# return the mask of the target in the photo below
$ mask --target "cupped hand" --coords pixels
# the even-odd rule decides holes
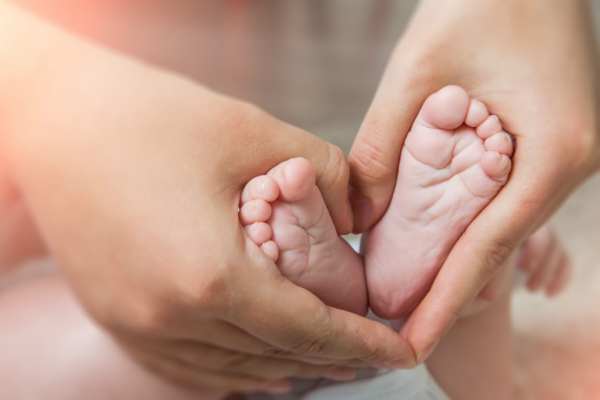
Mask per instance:
[[[352,200],[356,212],[355,229],[362,232],[374,224],[386,209],[394,186],[400,152],[404,138],[420,106],[429,94],[448,84],[460,84],[473,96],[483,101],[516,139],[513,173],[506,187],[470,226],[453,249],[429,292],[409,319],[402,332],[414,349],[420,362],[424,359],[467,304],[478,294],[520,242],[549,216],[575,187],[599,167],[600,149],[597,127],[597,80],[596,49],[591,30],[588,7],[584,1],[464,1],[423,1],[396,48],[352,149],[350,159],[353,191]],[[484,290],[483,296],[494,297],[490,290]]]
[[[342,151],[312,135],[277,120],[256,107],[221,96],[177,76],[129,60],[77,40],[9,9],[26,29],[33,42],[47,40],[53,49],[34,70],[39,76],[23,76],[19,88],[4,105],[2,149],[10,167],[13,182],[22,193],[49,248],[87,311],[142,363],[163,376],[189,385],[226,391],[286,390],[288,376],[350,378],[356,367],[413,365],[413,356],[404,339],[382,325],[350,313],[327,307],[315,296],[285,279],[273,263],[245,236],[238,220],[239,193],[245,183],[283,160],[299,156],[311,160],[318,172],[318,182],[340,232],[349,231],[352,221],[347,195],[348,171]],[[20,52],[36,50],[22,41]]]

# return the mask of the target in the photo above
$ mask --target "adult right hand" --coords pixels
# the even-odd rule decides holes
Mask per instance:
[[[245,182],[283,160],[300,155],[312,161],[319,173],[319,185],[341,232],[351,230],[350,208],[347,199],[348,171],[341,151],[306,132],[288,125],[247,104],[218,95],[178,77],[144,66],[79,41],[3,4],[2,15],[8,39],[18,37],[20,62],[11,83],[15,89],[3,106],[3,149],[15,184],[23,194],[50,249],[84,306],[137,360],[165,377],[194,386],[226,391],[286,390],[288,376],[350,378],[356,366],[411,366],[414,357],[404,340],[391,330],[366,318],[325,306],[314,295],[285,279],[271,261],[244,236],[237,214],[240,191]],[[22,71],[35,71],[35,77]]]
[[[600,132],[598,128],[598,63],[588,1],[510,0],[423,0],[394,52],[350,153],[356,213],[355,230],[364,231],[377,222],[386,209],[395,185],[399,158],[405,136],[427,96],[450,83],[460,85],[501,119],[503,127],[516,139],[511,176],[507,184],[493,201],[475,219],[453,247],[429,291],[411,315],[400,333],[408,338],[420,361],[425,360],[465,308],[478,296],[488,300],[498,296],[489,284],[521,242],[540,226],[578,185],[600,168]]]

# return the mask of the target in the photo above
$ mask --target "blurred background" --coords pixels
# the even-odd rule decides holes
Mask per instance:
[[[306,129],[348,150],[379,81],[388,56],[406,25],[417,2],[406,0],[345,1],[341,0],[228,0],[129,1],[21,0],[24,5],[71,30],[118,50],[178,72],[214,89],[255,103],[282,119]],[[557,299],[549,301],[539,295],[518,294],[515,298],[516,359],[522,368],[520,378],[537,383],[541,391],[534,398],[553,399],[588,399],[600,392],[600,246],[600,177],[589,181],[559,211],[553,222],[571,252],[575,267],[574,280],[567,292]],[[596,21],[600,21],[600,1],[592,1]]]

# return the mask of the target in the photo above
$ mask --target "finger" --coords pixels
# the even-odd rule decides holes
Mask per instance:
[[[295,138],[295,145],[299,147],[293,157],[299,156],[308,159],[316,169],[317,177],[316,181],[338,233],[343,234],[351,232],[353,225],[353,214],[349,200],[349,168],[345,153],[339,148],[303,131],[291,127],[282,123],[282,127],[286,127],[290,133],[295,132],[289,136]],[[290,147],[289,138],[281,144],[281,148]],[[279,132],[277,137],[281,138]]]
[[[263,356],[259,356],[241,352],[236,352],[189,340],[173,340],[159,342],[157,350],[162,354],[182,360],[199,369],[215,372],[224,371],[257,379],[273,381],[292,377],[303,378],[318,378],[325,377],[337,380],[348,380],[354,378],[356,374],[355,369],[342,367],[334,367],[326,365],[313,365],[293,360]]]
[[[546,271],[550,262],[558,256],[557,252],[555,248],[556,242],[554,236],[550,235],[534,235],[527,240],[523,250],[522,261],[520,266],[528,275],[526,282],[526,286],[529,290],[534,291],[540,287],[541,279]]]
[[[552,281],[548,285],[546,289],[546,294],[550,297],[554,297],[562,291],[569,281],[572,273],[572,265],[567,256],[565,258],[559,267]]]
[[[243,103],[236,103],[233,127],[239,130],[241,125],[243,127],[239,135],[235,135],[235,143],[230,143],[238,148],[243,148],[248,150],[235,159],[228,159],[225,167],[229,173],[232,181],[244,184],[258,175],[264,174],[276,165],[291,158],[300,157],[308,159],[317,170],[317,183],[322,193],[329,211],[339,233],[349,233],[352,229],[353,217],[348,196],[348,190],[349,170],[345,155],[339,148],[303,130],[286,123],[253,106]],[[227,188],[233,194],[237,195],[242,188],[234,185]],[[231,99],[224,98],[227,108],[231,108]]]
[[[388,327],[355,314],[328,307],[310,292],[295,285],[283,277],[274,278],[266,273],[258,277],[262,283],[260,291],[254,291],[247,296],[240,295],[235,298],[240,304],[235,304],[230,308],[232,312],[226,317],[230,323],[236,324],[245,331],[272,346],[272,355],[285,354],[295,356],[320,358],[336,365],[345,365],[351,362],[361,361],[365,366],[412,366],[414,363],[412,351],[404,340]],[[240,273],[240,279],[250,279],[245,277]]]
[[[395,183],[401,150],[404,140],[426,97],[437,89],[432,81],[420,79],[420,74],[413,71],[400,49],[396,49],[371,105],[360,128],[349,155],[352,191],[351,200],[355,215],[355,232],[362,232],[376,222],[387,208]]]
[[[198,321],[198,325],[192,326],[186,325],[185,329],[179,330],[175,327],[168,341],[194,342],[236,353],[258,356],[265,356],[287,360],[293,360],[312,365],[332,367],[333,362],[324,358],[304,356],[281,350],[253,336],[228,322],[216,320]],[[156,340],[144,340],[137,336],[130,336],[119,334],[118,339],[125,349],[143,347],[159,350],[160,346],[156,344]],[[351,367],[364,366],[364,363],[350,361],[344,364]],[[168,339],[164,339],[159,343],[165,343]]]
[[[544,259],[544,256],[551,252],[556,243],[556,239],[552,232],[547,225],[544,225],[529,237],[522,246],[519,261],[519,268],[526,272],[529,276],[536,272],[540,260]]]
[[[526,146],[517,146],[517,153],[514,175],[498,196],[473,222],[453,248],[430,290],[402,330],[402,335],[407,338],[417,353],[417,358],[420,362],[428,356],[442,336],[456,319],[465,305],[471,302],[520,242],[543,220],[553,211],[570,189],[566,187],[563,193],[555,193],[556,182],[561,176],[561,172],[550,167],[542,175],[536,165],[552,165],[552,161],[545,158],[549,156]],[[519,158],[520,151],[532,158],[529,164],[522,165]],[[532,187],[531,182],[537,182]]]
[[[538,264],[536,269],[527,282],[527,288],[532,291],[536,291],[545,287],[545,285],[549,283],[558,268],[559,268],[563,258],[562,251],[554,248],[541,256],[537,263]]]

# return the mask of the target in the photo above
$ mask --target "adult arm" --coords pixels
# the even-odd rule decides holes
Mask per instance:
[[[12,183],[21,192],[48,246],[85,308],[139,361],[161,375],[188,384],[225,390],[283,390],[288,376],[351,377],[353,368],[366,365],[412,365],[413,356],[404,340],[384,326],[356,315],[327,307],[312,294],[286,280],[260,250],[246,240],[237,215],[240,191],[246,181],[289,157],[302,156],[312,161],[319,173],[318,182],[342,232],[352,226],[347,195],[348,172],[342,151],[314,136],[274,118],[254,106],[221,96],[178,76],[141,64],[77,39],[3,2],[0,17],[3,33],[0,41],[1,77],[1,156],[6,160]]]

